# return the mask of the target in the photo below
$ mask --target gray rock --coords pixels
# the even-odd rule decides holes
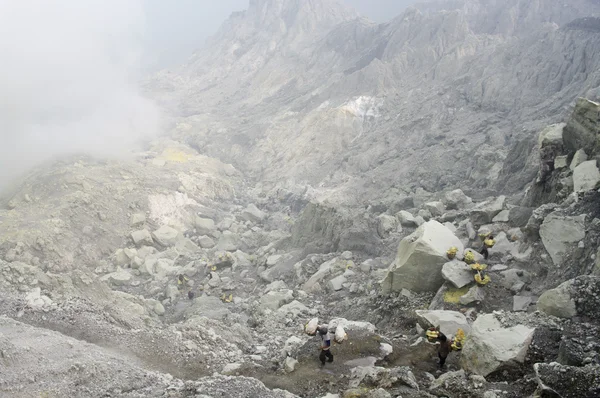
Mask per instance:
[[[485,377],[499,369],[521,364],[525,361],[526,355],[536,329],[521,325],[510,327],[503,327],[494,314],[479,315],[471,327],[471,332],[466,337],[461,357],[462,368],[469,372],[477,374]]]
[[[123,249],[118,249],[115,253],[114,258],[115,256],[115,264],[118,266],[124,266],[129,265],[131,261],[130,259],[125,253]]]
[[[272,291],[264,295],[260,298],[260,302],[262,307],[273,311],[277,310],[284,305],[289,303],[293,301],[293,294],[291,290],[286,290],[284,291]]]
[[[567,250],[585,237],[585,229],[584,220],[580,217],[572,217],[562,216],[557,213],[552,213],[545,218],[540,228],[539,233],[543,243],[554,264],[558,266],[562,265]]]
[[[571,154],[582,148],[591,158],[598,153],[600,145],[598,143],[598,114],[600,107],[599,103],[583,98],[579,98],[564,130],[564,142],[567,149]]]
[[[342,289],[343,288],[343,284],[346,283],[346,279],[344,275],[340,275],[328,281],[328,288],[334,291],[338,291]]]
[[[221,251],[227,251],[234,252],[239,249],[240,241],[240,237],[236,234],[229,231],[224,231],[218,241],[216,248]]]
[[[174,246],[180,236],[180,232],[175,229],[165,225],[166,226],[162,226],[157,230],[152,233],[153,240],[162,246],[167,247]]]
[[[135,231],[131,233],[131,235],[132,239],[136,246],[152,245],[153,243],[152,237],[150,233],[147,229],[143,229],[141,230]]]
[[[526,296],[513,296],[513,311],[517,312],[522,311],[527,311],[533,300],[532,297]]]
[[[116,272],[110,273],[102,277],[101,280],[106,281],[115,286],[122,286],[130,283],[132,279],[132,275],[127,271],[119,268]]]
[[[575,155],[574,155],[570,165],[570,170],[574,171],[577,166],[578,166],[589,159],[584,149],[580,149],[576,151]]]
[[[557,169],[557,170],[566,168],[568,166],[567,157],[568,156],[557,156],[554,161],[554,168]]]
[[[201,248],[208,249],[213,248],[215,245],[215,243],[213,239],[208,236],[204,235],[198,238],[198,242]]]
[[[563,146],[563,132],[566,125],[565,123],[560,123],[558,124],[554,124],[547,127],[539,133],[538,142],[540,148],[546,146]]]
[[[382,214],[377,217],[378,224],[377,229],[378,233],[381,238],[386,238],[389,234],[391,232],[397,229],[398,223],[397,219],[394,217],[386,214]]]
[[[137,227],[143,225],[146,221],[146,217],[144,213],[136,213],[132,215],[130,219],[130,226],[135,227]]]
[[[596,365],[582,367],[561,365],[555,361],[550,363],[537,363],[533,366],[538,387],[533,396],[538,397],[562,397],[566,398],[593,397],[597,397],[600,392],[600,381],[598,377],[600,373],[600,367]]]
[[[353,258],[353,253],[350,251],[344,251],[341,255],[340,257],[345,260],[352,260]]]
[[[432,218],[432,214],[429,211],[425,209],[421,209],[420,211],[419,209],[417,216],[420,217],[426,221],[430,220]]]
[[[501,196],[496,199],[484,202],[479,204],[475,206],[471,212],[471,221],[476,225],[482,225],[489,224],[493,219],[499,213],[504,209],[504,205],[506,200],[506,196]]]
[[[164,306],[159,302],[156,302],[156,303],[153,308],[154,312],[158,315],[160,316],[164,315],[166,311],[165,310]]]
[[[469,266],[465,263],[461,261],[457,260],[453,260],[444,264],[442,268],[442,274],[443,278],[451,283],[457,288],[461,288],[466,286],[474,282],[473,274]]]
[[[465,226],[469,240],[471,240],[475,239],[477,235],[472,223],[470,222],[471,221],[467,222]]]
[[[490,269],[491,272],[497,272],[504,271],[508,269],[508,266],[507,266],[503,264],[497,264],[493,266]]]
[[[295,366],[299,363],[298,362],[297,360],[293,358],[288,356],[289,357],[286,357],[284,364],[284,369],[286,373],[290,373],[294,371],[295,370]]]
[[[471,198],[464,194],[464,192],[460,189],[445,193],[443,201],[447,209],[451,210],[455,210],[467,208],[471,206],[473,202]]]
[[[533,212],[532,208],[525,207],[521,207],[517,206],[510,209],[509,211],[508,222],[511,227],[524,227],[528,222],[531,217]]]
[[[446,251],[454,245],[461,254],[463,250],[463,246],[459,239],[446,227],[436,221],[431,221],[422,225],[412,234],[401,241],[396,258],[390,267],[386,276],[381,285],[383,293],[399,292],[404,288],[417,292],[436,292],[444,282],[441,272],[443,265],[448,261]]]
[[[254,223],[258,223],[262,221],[265,217],[265,213],[260,210],[253,204],[249,204],[244,210],[241,215],[241,216],[244,220],[249,221]]]
[[[441,216],[444,212],[445,208],[444,204],[440,201],[435,201],[433,202],[428,202],[424,204],[424,208],[429,211],[429,212],[433,217],[437,217]]]
[[[510,211],[508,210],[503,210],[495,216],[492,221],[493,222],[495,223],[508,222],[509,220]]]
[[[576,303],[571,296],[570,291],[572,285],[572,281],[566,281],[557,287],[546,291],[540,296],[537,302],[537,306],[538,310],[547,314],[563,318],[571,318],[577,315]]]
[[[194,225],[196,230],[199,235],[210,235],[215,231],[216,227],[214,222],[212,219],[200,217],[201,216],[196,216],[195,218]]]
[[[426,222],[424,218],[421,216],[419,215],[414,218],[414,219],[417,226],[421,226],[422,225]]]
[[[405,227],[418,227],[419,225],[415,219],[415,217],[410,213],[408,211],[402,210],[396,214],[396,217],[401,225]]]
[[[574,169],[573,173],[574,191],[577,192],[582,192],[596,189],[600,180],[600,172],[598,169],[596,160],[591,160],[583,162]]]
[[[445,334],[454,336],[459,329],[462,329],[467,335],[470,330],[470,326],[466,318],[462,313],[455,311],[435,310],[431,311],[427,310],[417,310],[416,313],[418,322],[424,329],[428,329],[430,327],[435,327],[440,326],[440,330]]]
[[[485,298],[485,293],[483,288],[479,286],[472,286],[468,292],[459,298],[460,304],[467,305],[473,303],[477,303],[482,302]]]
[[[448,392],[448,390],[452,391],[459,390],[463,390],[464,386],[468,384],[468,380],[465,371],[461,369],[462,370],[457,371],[453,371],[447,372],[443,374],[437,379],[432,382],[429,388],[429,392],[430,391],[438,396],[445,396]]]

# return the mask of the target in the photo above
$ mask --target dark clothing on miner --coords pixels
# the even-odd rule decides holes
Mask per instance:
[[[438,341],[440,342],[438,349],[439,365],[441,369],[444,365],[446,360],[449,354],[452,350],[452,343],[444,334],[440,332],[438,337]]]
[[[330,350],[331,344],[331,340],[329,336],[328,327],[320,327],[318,330],[318,334],[321,339],[321,352],[319,358],[323,367],[326,362],[333,362],[333,356]]]

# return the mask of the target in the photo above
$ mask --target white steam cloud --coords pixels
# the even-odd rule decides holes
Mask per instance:
[[[141,0],[56,0],[0,0],[0,188],[12,178],[34,165],[57,155],[82,152],[104,155],[117,155],[126,152],[142,137],[156,133],[158,126],[158,111],[152,103],[140,95],[137,88],[141,42],[144,31],[144,16]]]

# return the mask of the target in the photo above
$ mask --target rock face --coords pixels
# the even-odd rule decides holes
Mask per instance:
[[[566,281],[554,289],[551,289],[543,293],[539,298],[537,304],[538,310],[551,315],[563,318],[571,318],[577,315],[577,310],[575,302],[572,298],[570,292],[572,284],[572,281]]]
[[[579,149],[574,155],[570,165],[570,170],[575,170],[575,168],[584,162],[588,160],[588,157],[586,153],[583,149]]]
[[[470,326],[466,318],[462,313],[455,311],[433,310],[435,311],[421,310],[417,310],[416,313],[419,323],[424,329],[434,326],[435,327],[440,326],[441,332],[449,336],[454,336],[459,329],[462,329],[467,335],[470,330]]]
[[[463,246],[460,240],[446,227],[436,221],[429,221],[421,226],[412,234],[402,240],[399,246],[396,258],[392,264],[382,284],[382,290],[384,294],[392,292],[399,292],[404,288],[417,292],[433,292],[438,290],[444,282],[441,271],[444,264],[448,261],[446,251],[453,246],[458,247],[459,255],[463,250]]]
[[[595,189],[600,181],[600,172],[598,169],[596,160],[592,160],[583,162],[574,169],[573,174],[574,192],[582,192],[591,190]]]
[[[493,313],[479,316],[472,325],[471,332],[466,338],[461,358],[461,365],[465,370],[485,377],[490,374],[500,369],[524,362],[530,344],[532,340],[535,329],[520,325],[504,329]]]
[[[552,213],[545,218],[540,228],[539,232],[544,246],[550,255],[554,264],[559,266],[563,263],[565,254],[570,247],[581,240],[585,237],[585,226],[581,216],[575,217],[562,216],[557,213]]]
[[[473,202],[471,198],[464,194],[464,193],[461,189],[457,189],[446,193],[443,201],[445,205],[448,210],[456,210],[464,208],[471,206]]]

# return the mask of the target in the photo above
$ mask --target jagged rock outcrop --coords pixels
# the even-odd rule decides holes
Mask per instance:
[[[540,227],[539,232],[543,243],[553,262],[556,266],[560,266],[563,262],[565,256],[570,249],[585,237],[585,215],[576,217],[564,216],[556,213],[552,213],[546,217]]]

